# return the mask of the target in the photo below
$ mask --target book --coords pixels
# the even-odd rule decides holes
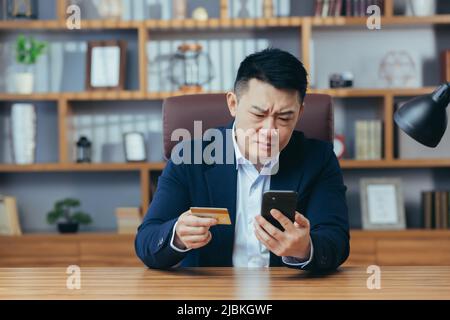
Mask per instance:
[[[328,15],[329,8],[330,4],[330,0],[323,0],[322,14],[320,15],[323,17],[327,17]]]
[[[442,208],[441,215],[441,229],[447,229],[448,227],[448,222],[449,202],[449,195],[448,197],[449,192],[447,191],[443,191],[441,195],[441,210]]]
[[[353,0],[346,0],[345,11],[345,15],[348,17],[352,16],[352,8]]]
[[[434,204],[435,202],[433,221],[432,220],[432,225],[434,229],[438,229],[440,228],[440,224],[441,206],[441,192],[439,191],[435,191],[434,196]]]
[[[373,148],[372,155],[373,155],[372,159],[381,159],[383,154],[382,149],[383,144],[382,142],[383,138],[382,129],[382,123],[380,120],[377,120],[373,121],[373,129],[373,143],[372,141]]]
[[[449,204],[447,214],[447,228],[449,228],[450,230],[450,191],[448,192],[447,193],[448,202]]]
[[[334,16],[335,9],[336,5],[336,0],[330,0],[330,4],[327,16],[329,17]]]
[[[323,0],[316,0],[315,7],[315,16],[318,17],[322,16]]]
[[[441,77],[443,82],[450,82],[450,49],[443,52],[442,51],[441,64]]]
[[[21,235],[22,233],[20,225],[17,206],[17,200],[13,197],[0,195],[0,235]]]
[[[359,160],[374,160],[382,158],[383,137],[382,132],[382,122],[379,120],[357,120],[355,123],[355,158]]]
[[[286,17],[290,16],[290,11],[291,11],[290,7],[291,5],[290,0],[277,0],[274,4],[274,8],[276,16],[281,17]]]
[[[363,122],[358,120],[358,121],[355,122],[355,159],[359,160],[362,159],[363,159],[363,140],[362,142],[363,134]]]
[[[345,0],[336,0],[336,3],[334,12],[334,16],[336,17],[341,16],[343,7],[343,1]]]
[[[421,193],[422,201],[423,226],[426,229],[432,229],[432,219],[434,208],[434,195],[433,191],[425,191]]]
[[[354,17],[359,15],[359,0],[353,0],[352,9],[352,16]]]
[[[366,9],[367,7],[366,0],[360,0],[359,5],[359,16],[365,16],[366,14]]]

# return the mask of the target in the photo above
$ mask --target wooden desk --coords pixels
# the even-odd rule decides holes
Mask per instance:
[[[145,268],[81,268],[81,290],[70,290],[66,288],[67,273],[65,268],[10,268],[0,269],[0,299],[450,299],[450,267],[381,267],[381,290],[369,290],[366,285],[369,275],[363,267],[343,267],[336,273],[320,276],[313,276],[305,272],[287,268],[257,269],[258,270],[224,268],[182,269],[171,271],[150,270]]]

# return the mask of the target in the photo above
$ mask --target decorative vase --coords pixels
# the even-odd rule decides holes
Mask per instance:
[[[434,0],[411,0],[408,2],[407,11],[407,15],[412,16],[431,16],[435,14],[436,14],[436,1]]]
[[[34,74],[30,72],[17,72],[19,73],[15,73],[14,77],[15,91],[16,92],[20,94],[29,94],[33,93],[34,85]]]
[[[79,224],[77,223],[58,223],[57,227],[59,232],[64,234],[65,233],[74,233],[78,232]]]
[[[14,162],[17,164],[31,164],[35,162],[36,136],[36,131],[37,127],[36,120],[36,111],[34,105],[18,103],[12,105],[11,112],[11,125],[12,147]]]

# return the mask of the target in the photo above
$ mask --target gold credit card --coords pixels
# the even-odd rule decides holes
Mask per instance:
[[[225,208],[219,208],[197,207],[191,207],[190,209],[192,214],[199,217],[213,218],[218,220],[218,224],[225,225],[231,225],[231,222],[228,210]]]

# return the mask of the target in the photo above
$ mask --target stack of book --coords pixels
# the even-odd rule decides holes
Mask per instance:
[[[137,229],[142,222],[142,217],[139,208],[116,208],[116,212],[118,231],[119,234],[136,234]]]
[[[367,8],[372,5],[376,5],[380,7],[382,13],[384,10],[384,0],[316,0],[315,9],[315,16],[322,17],[354,16],[367,16]]]
[[[17,206],[17,200],[13,197],[0,195],[0,235],[21,235],[22,233],[19,221]]]
[[[423,224],[425,229],[446,229],[450,228],[450,209],[449,205],[450,199],[450,191],[435,190],[433,191],[426,191],[422,192],[422,200],[423,220]]]
[[[382,149],[383,145],[382,141],[383,137],[382,130],[382,122],[379,120],[359,120],[355,122],[355,158],[358,160],[378,160],[382,158]]]

